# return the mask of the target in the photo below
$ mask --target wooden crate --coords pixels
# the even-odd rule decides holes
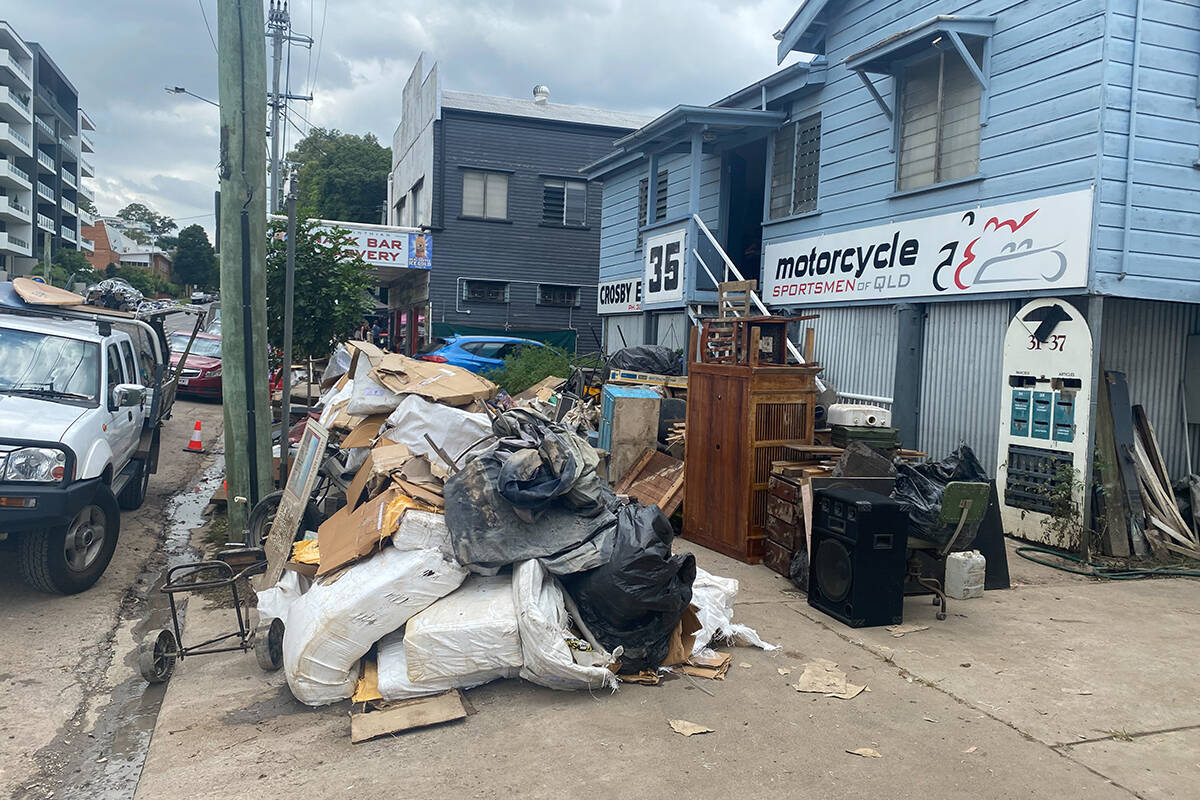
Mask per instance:
[[[791,458],[785,442],[812,442],[816,391],[814,378],[822,369],[816,365],[760,364],[759,332],[756,327],[749,332],[748,363],[709,363],[694,360],[689,363],[689,401],[687,409],[685,487],[683,537],[740,560],[755,564],[763,557],[766,534],[768,486],[772,463]],[[696,353],[696,335],[693,331],[692,354]]]

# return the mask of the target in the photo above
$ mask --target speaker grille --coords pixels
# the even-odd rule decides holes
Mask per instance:
[[[817,588],[830,602],[839,603],[846,599],[853,583],[852,566],[849,551],[836,539],[824,539],[818,545],[814,567]]]

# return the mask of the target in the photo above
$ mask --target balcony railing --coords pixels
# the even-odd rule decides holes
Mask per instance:
[[[73,243],[77,241],[77,234],[75,230],[67,226],[62,226],[60,229],[60,233],[62,238]]]
[[[59,144],[68,152],[78,157],[79,153],[79,149],[65,137],[59,137]]]
[[[40,131],[41,131],[47,136],[53,139],[55,135],[53,127],[47,123],[40,117],[35,117],[35,123]]]
[[[32,81],[32,76],[31,71],[19,62],[15,57],[8,53],[7,57],[8,63],[14,67],[28,79]]]
[[[55,194],[53,189],[38,181],[37,184],[37,191],[38,195],[51,202],[55,202]]]
[[[89,250],[94,251],[95,247],[95,244],[93,240],[85,238],[81,236],[79,240],[80,245],[85,249]]]
[[[81,132],[80,134],[80,138],[84,152],[95,152],[94,140],[89,136]]]
[[[0,172],[7,166],[7,171],[26,182],[29,183],[31,179],[29,174],[23,170],[17,167],[10,160],[0,160]]]
[[[39,213],[37,215],[37,223],[38,227],[52,233],[55,228],[55,223],[53,219],[43,214]]]
[[[79,165],[81,172],[81,177],[83,176],[94,177],[94,167],[88,160],[81,158],[79,160]]]
[[[82,181],[80,181],[77,187],[77,189],[80,195],[94,201],[95,197],[95,192]]]
[[[63,182],[71,188],[77,188],[77,182],[75,178],[68,170],[64,169],[61,174]]]
[[[63,209],[73,216],[77,216],[77,208],[74,202],[64,196],[61,198],[60,203]]]
[[[22,204],[13,196],[9,195],[6,198],[8,206],[23,215],[27,215],[30,213],[30,209]]]
[[[27,148],[31,147],[31,143],[29,139],[18,131],[10,124],[4,123],[0,123],[0,132],[6,132],[9,137],[22,144]]]
[[[37,150],[37,160],[39,164],[47,170],[52,173],[56,172],[56,167],[54,159],[41,150]]]
[[[92,214],[81,208],[76,208],[76,215],[79,220],[81,225],[86,226],[91,226],[95,225],[95,218]]]
[[[29,248],[29,242],[10,233],[7,233],[7,238],[10,245],[16,248],[27,249]]]

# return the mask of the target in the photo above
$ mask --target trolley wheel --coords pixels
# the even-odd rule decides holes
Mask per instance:
[[[282,666],[283,658],[283,647],[284,625],[282,620],[274,617],[269,623],[265,623],[259,626],[255,633],[254,640],[254,650],[257,662],[263,671],[276,671]]]
[[[140,671],[144,679],[151,684],[163,683],[171,677],[176,663],[178,651],[178,644],[174,635],[170,630],[162,629],[156,633],[152,639],[145,641],[139,646],[138,659]]]

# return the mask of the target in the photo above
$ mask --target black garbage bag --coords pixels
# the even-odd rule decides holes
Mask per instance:
[[[619,508],[611,558],[607,564],[592,570],[563,577],[562,582],[578,607],[583,622],[601,644],[610,651],[623,646],[621,673],[632,673],[660,666],[668,651],[670,636],[691,601],[696,568],[694,557],[691,553],[672,555],[671,544],[674,534],[668,519],[657,506],[627,505]]]
[[[474,459],[447,481],[444,488],[445,516],[454,556],[462,565],[479,574],[494,575],[505,565],[537,558],[551,573],[560,575],[594,568],[607,562],[611,554],[616,522],[615,515],[602,506],[597,514],[585,515],[562,504],[550,504],[531,517],[522,517],[496,488],[507,458],[499,450],[491,450]]]
[[[897,474],[892,496],[907,512],[910,520],[908,534],[944,546],[955,532],[956,524],[945,525],[940,522],[941,502],[946,485],[953,481],[982,482],[987,484],[991,480],[969,446],[961,443],[958,449],[940,461],[911,465],[897,459],[895,463]],[[956,550],[968,549],[975,537],[975,531],[963,531],[955,545]]]
[[[668,347],[657,345],[639,345],[623,348],[613,354],[608,361],[609,368],[665,375],[676,376],[682,374],[682,360],[680,355]]]
[[[88,304],[117,310],[130,311],[135,311],[144,300],[144,295],[125,280],[120,278],[107,278],[90,287],[86,295]]]

